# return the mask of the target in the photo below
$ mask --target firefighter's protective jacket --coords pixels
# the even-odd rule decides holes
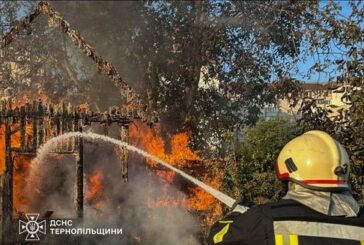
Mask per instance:
[[[208,240],[208,244],[229,245],[323,245],[327,244],[334,245],[364,245],[364,212],[363,207],[356,217],[333,216],[329,216],[316,211],[294,200],[289,199],[285,199],[275,203],[260,205],[250,208],[246,213],[232,212],[223,219],[212,226]]]

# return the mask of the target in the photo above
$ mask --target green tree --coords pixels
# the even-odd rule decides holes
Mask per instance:
[[[282,77],[288,74],[300,50],[301,37],[300,28],[307,17],[319,7],[316,1],[304,1],[298,2],[286,1],[149,1],[141,2],[110,2],[106,3],[84,2],[80,3],[68,2],[55,2],[55,8],[74,24],[88,40],[95,40],[95,48],[106,54],[121,69],[121,73],[125,76],[161,116],[165,131],[191,130],[195,147],[201,150],[208,147],[207,138],[221,141],[220,137],[222,129],[235,130],[241,126],[253,124],[257,121],[260,107],[266,102],[275,102],[277,93],[287,93],[289,86],[280,86],[280,90],[267,95],[267,83]],[[206,73],[200,73],[204,68]]]
[[[243,141],[237,144],[232,156],[228,161],[225,176],[223,181],[225,190],[234,197],[246,201],[252,201],[258,203],[263,203],[268,201],[277,196],[280,186],[279,181],[275,175],[274,169],[274,165],[280,151],[287,142],[299,134],[298,128],[295,124],[280,118],[276,118],[268,121],[258,121],[256,125],[247,129]]]
[[[334,117],[330,114],[331,108],[322,108],[318,107],[315,100],[311,98],[306,98],[301,108],[302,116],[300,123],[304,130],[315,129],[320,129],[329,133],[347,148],[353,164],[351,182],[355,195],[362,205],[364,202],[364,101],[364,7],[361,1],[355,1],[351,0],[345,2],[346,6],[346,14],[342,14],[342,2],[332,1],[327,1],[322,7],[321,11],[317,13],[312,23],[316,22],[316,24],[306,26],[307,32],[306,39],[310,47],[307,51],[311,55],[316,55],[319,59],[311,68],[312,71],[327,72],[330,76],[330,80],[333,81],[332,88],[341,88],[344,92],[342,99],[348,106],[340,110],[338,115]]]

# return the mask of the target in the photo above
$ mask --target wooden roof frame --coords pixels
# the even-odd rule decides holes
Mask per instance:
[[[25,29],[30,26],[37,17],[41,15],[47,16],[51,24],[59,28],[61,32],[65,33],[77,48],[95,63],[99,73],[108,77],[117,86],[121,88],[121,96],[126,98],[125,103],[146,113],[148,118],[147,121],[158,121],[155,111],[151,112],[146,104],[141,101],[139,94],[137,94],[121,76],[114,65],[96,54],[95,50],[81,35],[78,30],[72,28],[66,20],[65,21],[59,12],[53,10],[50,3],[45,1],[40,1],[34,10],[24,17],[4,35],[0,37],[0,49],[4,49],[11,43],[16,40],[16,37]],[[149,114],[155,114],[153,115],[147,115]]]

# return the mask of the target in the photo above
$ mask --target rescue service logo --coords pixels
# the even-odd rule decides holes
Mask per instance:
[[[27,221],[19,220],[19,234],[27,233],[25,240],[26,241],[38,241],[40,240],[38,234],[46,234],[46,220],[38,221],[39,215],[38,213],[27,213],[29,214],[25,214]]]
[[[49,239],[58,239],[54,236],[81,236],[85,235],[88,236],[92,235],[93,236],[122,235],[122,228],[102,227],[85,227],[80,223],[73,224],[74,220],[68,219],[55,219],[39,220],[40,214],[36,213],[25,213],[26,221],[19,219],[19,235],[26,236],[24,241],[39,241],[40,239],[39,234],[50,236]]]

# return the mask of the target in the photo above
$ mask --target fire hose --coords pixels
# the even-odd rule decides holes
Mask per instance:
[[[41,160],[43,156],[49,152],[51,146],[56,144],[58,142],[73,137],[81,137],[93,141],[101,140],[102,141],[111,143],[119,146],[124,147],[131,151],[132,151],[152,160],[169,169],[175,172],[184,178],[188,180],[201,188],[229,207],[234,208],[233,211],[242,212],[246,212],[248,208],[242,205],[238,205],[235,199],[227,195],[197,179],[179,169],[174,167],[168,163],[161,159],[145,151],[127,143],[104,135],[97,134],[90,132],[86,133],[78,132],[71,132],[61,135],[57,136],[49,140],[43,145],[38,149],[37,157],[33,160],[36,161]]]

